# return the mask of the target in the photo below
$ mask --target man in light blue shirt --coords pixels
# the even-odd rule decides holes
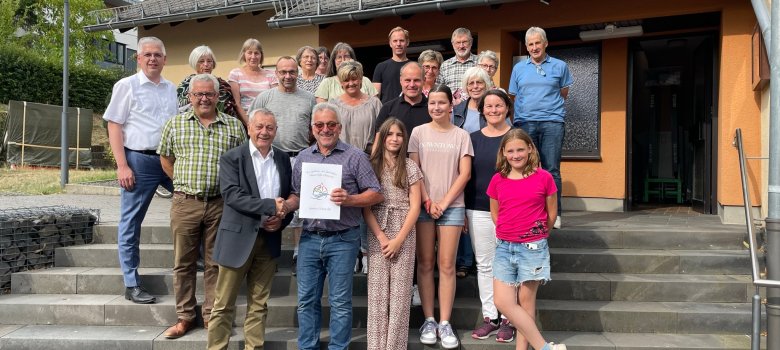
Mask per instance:
[[[513,68],[508,93],[515,96],[514,107],[514,125],[523,129],[530,135],[540,154],[542,167],[551,173],[557,186],[558,208],[559,212],[555,224],[555,228],[560,228],[561,223],[560,219],[562,184],[560,172],[560,163],[562,146],[565,133],[565,110],[564,103],[569,91],[569,87],[573,84],[573,79],[565,62],[545,54],[548,43],[545,31],[538,27],[531,27],[526,32],[525,38],[526,46],[530,57],[517,63]]]

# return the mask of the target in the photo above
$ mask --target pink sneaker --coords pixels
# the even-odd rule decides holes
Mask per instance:
[[[508,343],[514,341],[515,332],[515,328],[509,323],[508,319],[502,319],[496,337],[496,341],[499,342]]]
[[[480,340],[488,338],[488,337],[499,329],[499,325],[491,321],[489,317],[484,317],[484,323],[477,328],[472,331],[471,337],[474,339],[480,339]]]

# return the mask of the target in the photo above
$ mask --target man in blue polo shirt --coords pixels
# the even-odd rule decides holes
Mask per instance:
[[[545,31],[538,27],[531,27],[526,32],[525,38],[526,46],[530,57],[517,63],[513,68],[508,93],[515,96],[514,107],[514,125],[523,129],[530,135],[540,154],[542,167],[551,173],[557,186],[558,214],[554,227],[560,228],[561,195],[562,183],[560,172],[561,151],[565,132],[565,113],[564,102],[573,83],[573,79],[565,62],[545,54],[548,43]]]

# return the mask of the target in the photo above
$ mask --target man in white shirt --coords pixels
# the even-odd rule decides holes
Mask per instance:
[[[281,249],[281,232],[293,218],[292,212],[297,208],[297,201],[283,201],[290,195],[292,170],[288,154],[272,146],[278,127],[273,113],[266,109],[250,110],[248,126],[249,141],[228,151],[220,157],[219,181],[224,203],[222,219],[217,234],[213,255],[213,260],[220,266],[216,286],[216,296],[209,323],[207,349],[212,350],[223,350],[227,348],[235,315],[235,301],[242,281],[246,279],[248,308],[244,326],[245,349],[262,349],[264,345],[265,320],[267,313],[267,302]]]
[[[143,304],[154,303],[156,299],[141,287],[139,274],[137,270],[140,262],[139,247],[141,225],[156,189],[160,185],[173,192],[172,180],[163,171],[157,151],[161,136],[161,130],[166,121],[177,113],[176,85],[162,77],[161,73],[166,62],[166,54],[163,42],[155,37],[142,37],[138,43],[137,63],[142,70],[134,75],[122,79],[114,85],[111,100],[103,116],[108,123],[109,142],[117,164],[117,177],[121,187],[120,204],[120,221],[118,227],[118,253],[125,286],[125,298],[134,302]]]

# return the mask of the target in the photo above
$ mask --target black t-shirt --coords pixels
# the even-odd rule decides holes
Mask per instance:
[[[378,64],[374,71],[372,82],[381,84],[380,95],[380,100],[385,103],[397,97],[401,94],[400,73],[402,67],[410,61],[397,62],[391,59],[389,59]]]
[[[408,135],[410,136],[413,128],[427,123],[433,121],[428,112],[428,99],[423,95],[421,102],[414,105],[409,104],[402,95],[385,103],[384,103],[377,117],[375,125],[375,134],[387,118],[394,117],[403,122],[407,130]]]
[[[465,188],[464,194],[465,208],[467,209],[483,211],[490,211],[490,198],[485,194],[489,184],[496,171],[495,167],[497,155],[503,135],[496,137],[488,137],[483,134],[481,129],[470,134],[471,140],[474,150],[474,156],[472,160],[471,171],[471,176]]]

